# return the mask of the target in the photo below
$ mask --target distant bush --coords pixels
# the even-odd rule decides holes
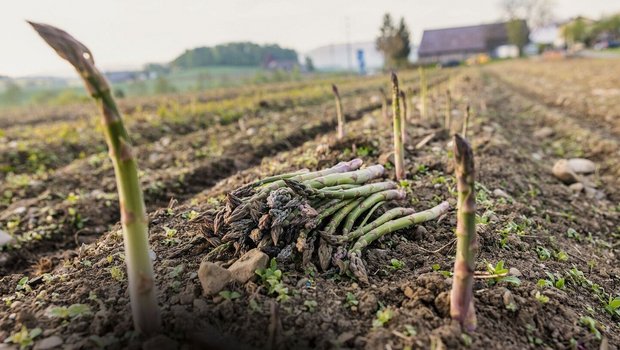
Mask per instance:
[[[296,51],[290,49],[282,48],[278,45],[260,45],[248,42],[240,42],[219,45],[212,47],[201,47],[186,51],[170,63],[170,66],[174,68],[191,68],[222,65],[231,66],[259,66],[263,65],[270,60],[286,60],[297,61],[298,57]]]

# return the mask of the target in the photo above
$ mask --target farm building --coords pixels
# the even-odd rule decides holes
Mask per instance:
[[[420,63],[444,63],[454,61],[463,61],[470,57],[481,54],[485,54],[491,57],[500,57],[513,56],[516,48],[509,44],[509,38],[506,22],[449,28],[426,30],[424,31],[418,54]],[[528,31],[525,21],[522,21],[521,27],[524,31]]]

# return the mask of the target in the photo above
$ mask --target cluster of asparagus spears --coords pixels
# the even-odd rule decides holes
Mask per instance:
[[[303,266],[316,262],[323,271],[334,265],[342,273],[349,271],[361,281],[367,283],[368,279],[361,252],[372,242],[389,233],[406,228],[418,223],[434,219],[449,210],[447,202],[425,211],[417,213],[411,209],[398,207],[387,210],[388,202],[405,199],[405,193],[392,181],[381,181],[385,171],[382,165],[374,165],[361,169],[362,163],[361,159],[355,159],[324,170],[313,172],[305,170],[266,178],[240,188],[228,194],[226,206],[207,214],[207,236],[210,242],[221,250],[234,249],[234,255],[239,256],[248,250],[256,247],[270,255],[283,260],[290,259],[296,250],[301,256]]]

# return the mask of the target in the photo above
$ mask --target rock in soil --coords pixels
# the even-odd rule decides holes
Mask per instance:
[[[9,234],[1,230],[0,231],[0,247],[2,247],[11,244],[15,242],[15,238]]]
[[[573,192],[578,193],[583,191],[584,190],[584,186],[582,183],[578,182],[571,184],[569,187]]]
[[[57,336],[51,336],[38,341],[34,347],[34,350],[44,350],[57,348],[63,344],[63,339]]]
[[[571,168],[567,160],[566,159],[562,159],[557,161],[553,167],[552,171],[554,176],[563,182],[568,185],[574,183],[578,182],[578,178],[575,172]]]
[[[498,188],[493,191],[493,194],[497,197],[499,197],[507,199],[512,199],[512,197],[507,193],[501,189]]]
[[[232,278],[241,283],[245,283],[255,276],[255,271],[266,267],[269,260],[269,256],[256,248],[249,251],[242,256],[234,263],[230,266],[228,270],[232,274]]]
[[[572,158],[568,160],[568,165],[572,171],[578,174],[587,174],[594,173],[596,169],[595,163],[587,159],[581,158]]]
[[[543,127],[543,128],[536,130],[533,134],[533,136],[539,139],[545,139],[554,135],[556,133],[555,132],[552,128],[548,127]]]
[[[200,266],[198,272],[198,276],[203,289],[203,295],[208,296],[216,294],[220,291],[233,279],[231,272],[211,262],[203,261]]]

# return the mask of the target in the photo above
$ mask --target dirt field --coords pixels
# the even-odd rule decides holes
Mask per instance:
[[[521,349],[530,348],[617,349],[620,345],[620,311],[607,305],[620,295],[620,77],[620,60],[580,60],[503,62],[481,67],[429,71],[430,116],[423,120],[416,108],[419,76],[414,72],[400,72],[401,86],[409,93],[410,119],[407,128],[406,162],[407,180],[399,184],[407,190],[405,205],[422,211],[447,199],[453,209],[440,219],[393,233],[372,244],[364,255],[371,285],[367,286],[334,270],[303,269],[298,261],[278,261],[283,286],[288,287],[287,300],[279,300],[258,280],[227,286],[228,294],[204,297],[197,273],[199,265],[212,248],[205,234],[205,213],[224,204],[226,193],[262,177],[306,168],[316,171],[358,157],[367,165],[384,164],[390,178],[395,178],[389,155],[392,148],[391,124],[382,119],[379,87],[388,88],[388,76],[339,79],[346,117],[347,138],[336,141],[334,103],[327,80],[216,92],[199,96],[171,96],[166,99],[128,102],[123,106],[139,160],[150,222],[150,239],[166,333],[157,345],[172,342],[182,348],[380,349],[421,348]],[[91,105],[24,115],[21,123],[11,123],[18,111],[0,118],[0,229],[16,237],[13,245],[0,251],[0,342],[23,328],[43,330],[33,341],[38,347],[44,338],[60,337],[64,348],[140,348],[141,340],[132,333],[114,174]],[[460,130],[466,105],[475,108],[468,133],[476,156],[479,249],[477,271],[487,271],[487,265],[501,262],[520,283],[477,278],[474,288],[479,327],[474,333],[464,334],[449,316],[449,294],[454,256],[455,184],[449,133],[442,127],[446,88],[452,91],[453,116],[452,133]],[[558,158],[590,158],[597,168],[587,189],[570,188],[552,175],[551,169]],[[86,304],[89,310],[64,318],[49,314],[52,308]],[[392,316],[382,325],[372,326],[379,310],[391,310]],[[431,140],[420,147],[414,146],[433,133]],[[0,349],[13,349],[13,345],[0,343]],[[395,267],[392,258],[404,263]]]

